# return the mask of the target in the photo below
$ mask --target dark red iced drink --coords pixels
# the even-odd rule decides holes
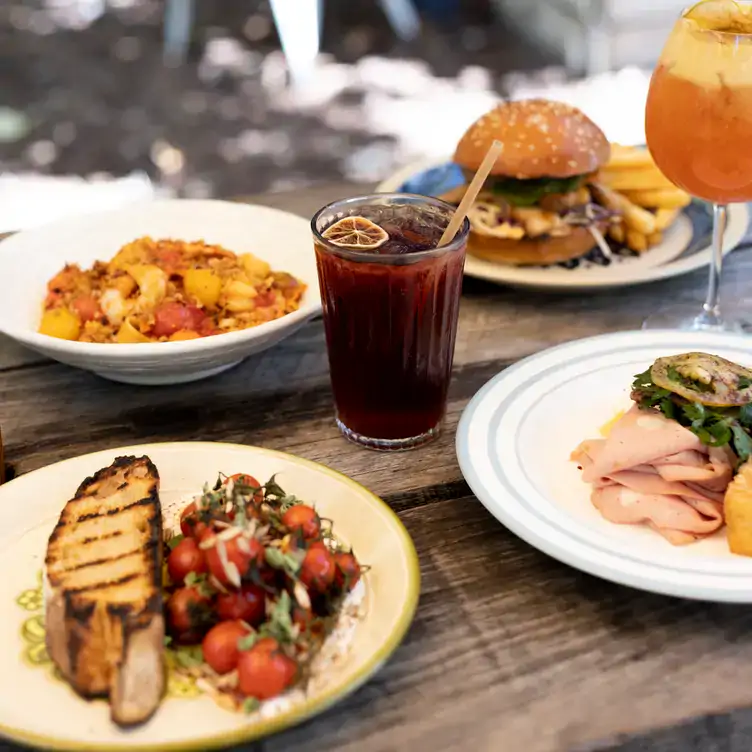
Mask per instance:
[[[452,365],[468,228],[466,221],[450,244],[438,249],[437,244],[454,208],[436,199],[402,194],[383,194],[339,202],[322,209],[312,221],[332,383],[338,423],[345,436],[358,443],[378,449],[400,449],[416,446],[437,435],[444,415]],[[328,228],[348,217],[366,218],[388,235],[378,247],[367,247],[370,239],[365,235],[365,247],[338,245],[344,234],[326,236]]]

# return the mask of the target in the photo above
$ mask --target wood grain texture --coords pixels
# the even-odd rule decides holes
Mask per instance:
[[[413,452],[390,455],[367,452],[344,442],[334,426],[321,321],[315,321],[279,346],[212,380],[169,388],[145,388],[110,383],[92,375],[28,355],[0,341],[0,413],[7,461],[20,473],[89,451],[151,441],[198,439],[259,444],[313,459],[345,472],[383,497],[405,522],[420,555],[423,591],[417,617],[403,645],[379,674],[354,695],[316,720],[243,750],[258,752],[465,750],[496,752],[620,749],[624,751],[752,750],[752,685],[746,679],[746,663],[752,663],[752,610],[744,607],[697,603],[647,594],[601,581],[558,563],[525,544],[496,522],[473,496],[461,476],[454,452],[454,430],[466,402],[488,379],[516,360],[550,345],[603,332],[636,328],[643,317],[666,301],[703,299],[706,275],[700,272],[682,278],[602,294],[545,295],[465,279],[454,376],[445,431],[439,441]],[[326,202],[354,191],[346,186],[331,186],[304,193],[266,197],[263,202],[309,215]],[[746,299],[752,282],[752,254],[742,250],[730,256],[724,292],[727,299]]]

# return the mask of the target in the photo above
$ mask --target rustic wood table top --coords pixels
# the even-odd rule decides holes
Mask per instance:
[[[188,385],[151,388],[120,385],[44,359],[0,337],[0,421],[5,442],[5,460],[16,475],[86,452],[140,442],[200,439],[263,445],[315,460],[350,475],[382,497],[397,512],[414,539],[421,562],[422,593],[417,616],[406,640],[379,674],[355,694],[314,721],[243,749],[267,752],[458,750],[539,752],[600,749],[681,751],[752,750],[752,681],[752,608],[672,599],[617,586],[571,569],[528,546],[499,524],[474,497],[461,476],[454,452],[454,428],[467,401],[490,377],[522,357],[558,343],[604,332],[639,328],[642,317],[669,299],[702,300],[706,271],[669,281],[602,293],[556,295],[511,289],[465,279],[450,402],[444,435],[432,445],[402,454],[376,454],[346,443],[334,425],[322,324],[317,319],[290,339],[218,377]],[[355,187],[342,184],[258,198],[258,202],[309,215],[326,202],[356,192]],[[752,288],[752,253],[742,248],[730,256],[723,294],[728,299],[747,297]]]

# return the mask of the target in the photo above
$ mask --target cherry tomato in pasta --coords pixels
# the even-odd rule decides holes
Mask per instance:
[[[80,319],[83,323],[93,320],[102,314],[98,303],[94,297],[90,295],[82,295],[75,298],[72,302],[71,306],[78,315]]]
[[[189,305],[176,301],[167,301],[156,307],[154,311],[155,323],[152,332],[155,337],[168,337],[181,330],[189,330],[198,331],[206,318],[206,314],[197,306]]]
[[[254,299],[254,304],[256,308],[265,308],[270,306],[274,304],[276,300],[276,296],[273,290],[269,290],[264,292],[259,293]]]

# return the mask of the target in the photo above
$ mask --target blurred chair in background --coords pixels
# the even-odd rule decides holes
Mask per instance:
[[[298,86],[305,84],[313,71],[316,57],[319,51],[324,12],[324,0],[270,0],[272,14],[293,85]],[[167,0],[164,23],[164,58],[167,64],[179,64],[186,58],[195,11],[195,0]],[[420,19],[412,0],[377,0],[394,32],[400,39],[408,41],[416,37],[420,31]]]

